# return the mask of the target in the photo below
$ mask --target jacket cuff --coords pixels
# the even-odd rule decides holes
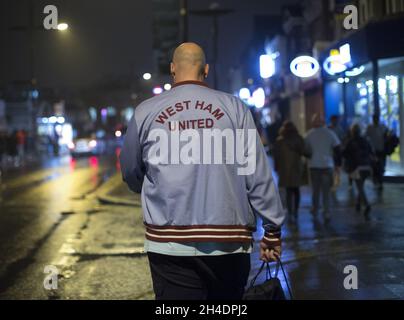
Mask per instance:
[[[280,230],[278,231],[265,231],[264,236],[261,241],[267,245],[269,247],[273,247],[280,246],[281,244],[281,232]]]

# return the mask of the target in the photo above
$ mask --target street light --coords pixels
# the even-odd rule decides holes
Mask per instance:
[[[163,92],[163,88],[159,87],[161,86],[157,86],[153,88],[153,93],[154,95],[158,95],[162,93]]]
[[[66,23],[60,23],[59,25],[58,23],[57,29],[60,31],[64,31],[68,29],[69,27],[70,26]]]
[[[144,73],[143,75],[143,79],[146,80],[150,80],[152,76],[151,75],[150,73]]]

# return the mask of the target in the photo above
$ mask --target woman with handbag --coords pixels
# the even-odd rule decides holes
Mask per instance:
[[[294,124],[290,121],[286,121],[280,129],[279,134],[274,146],[274,164],[275,170],[278,174],[279,178],[279,187],[286,189],[286,205],[291,223],[297,223],[299,204],[300,206],[300,187],[306,183],[304,180],[305,172],[306,168],[302,157],[307,156],[304,139],[299,134]]]
[[[374,157],[374,153],[370,144],[361,134],[361,129],[359,124],[354,124],[351,129],[351,136],[346,145],[343,152],[343,157],[345,158],[346,168],[350,178],[354,180],[358,191],[356,206],[356,211],[360,213],[362,204],[365,205],[364,215],[367,220],[369,219],[369,215],[371,208],[364,187],[366,179],[371,176],[372,170],[372,158]]]

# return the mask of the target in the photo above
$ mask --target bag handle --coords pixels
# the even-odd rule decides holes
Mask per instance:
[[[278,264],[280,265],[286,285],[287,285],[288,292],[291,300],[294,300],[291,289],[290,288],[289,283],[284,270],[283,265],[280,259],[278,257]]]
[[[256,280],[262,271],[265,265],[265,262],[263,262],[257,273],[253,279],[251,280],[250,284],[250,288],[254,286]]]
[[[265,264],[266,266],[266,280],[272,279],[271,271],[270,266],[268,262],[263,262],[257,273],[250,283],[250,288],[253,287],[258,277],[261,273],[263,271]],[[292,300],[294,299],[291,291],[289,283],[284,270],[283,265],[280,259],[278,258],[274,277],[277,278],[278,276],[279,271],[279,267],[280,267],[287,287],[290,298]]]
[[[258,271],[254,278],[252,279],[250,283],[250,287],[253,287],[258,277],[261,273],[263,271],[265,264],[266,266],[266,280],[272,279],[273,278],[271,274],[270,264],[267,262],[262,262],[261,266]],[[276,278],[277,278],[279,270],[279,261],[276,266],[275,277]]]

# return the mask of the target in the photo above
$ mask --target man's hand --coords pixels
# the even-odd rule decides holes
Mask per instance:
[[[265,243],[262,240],[260,243],[260,260],[267,262],[277,261],[281,256],[281,246],[270,247]]]

